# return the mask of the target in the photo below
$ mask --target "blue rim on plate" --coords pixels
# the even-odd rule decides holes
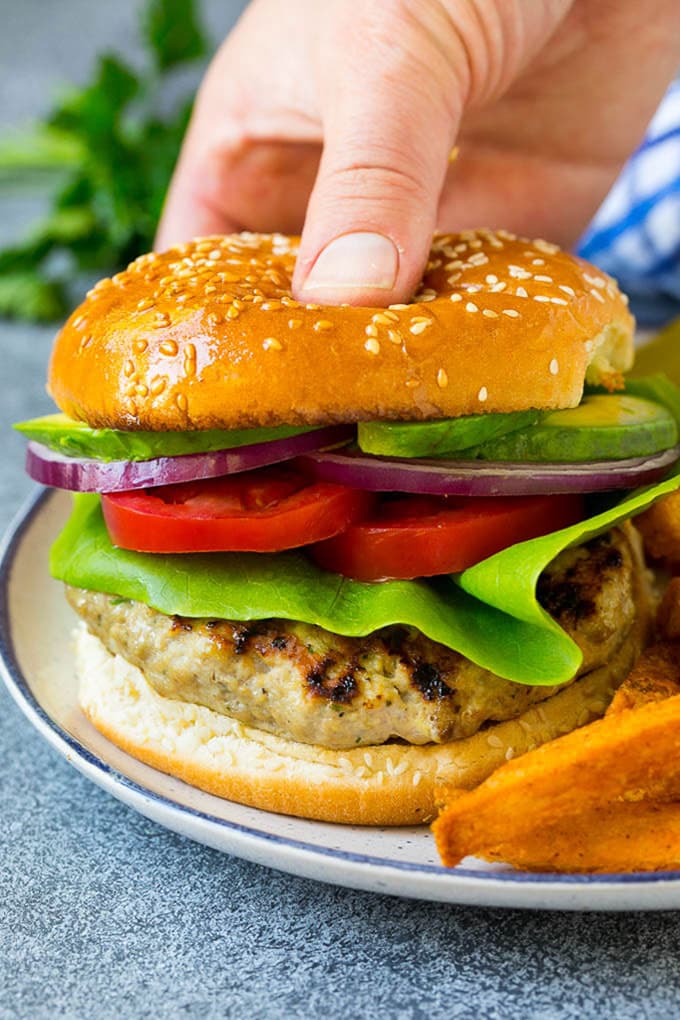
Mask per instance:
[[[0,548],[0,672],[11,695],[24,714],[53,747],[60,751],[77,769],[112,793],[111,784],[122,788],[132,794],[137,807],[143,804],[157,804],[178,817],[189,816],[268,845],[275,845],[299,851],[318,859],[327,858],[397,871],[437,876],[441,878],[472,879],[477,883],[488,883],[583,886],[622,884],[648,884],[680,881],[680,871],[613,873],[590,875],[565,875],[557,873],[532,873],[513,871],[486,871],[462,868],[448,869],[439,865],[402,861],[327,847],[275,834],[218,817],[177,802],[137,783],[112,767],[65,731],[47,714],[34,695],[26,678],[23,674],[15,653],[9,609],[9,583],[13,565],[24,535],[36,516],[49,501],[52,490],[38,489],[20,510],[10,525]]]

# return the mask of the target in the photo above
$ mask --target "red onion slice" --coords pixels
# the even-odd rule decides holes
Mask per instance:
[[[680,445],[650,457],[573,464],[555,463],[499,463],[476,461],[403,460],[371,456],[353,452],[317,452],[300,458],[300,466],[319,479],[376,492],[394,492],[471,497],[484,497],[541,494],[583,493],[632,488],[658,481],[680,457]]]
[[[73,457],[61,454],[33,441],[27,447],[26,470],[33,479],[48,486],[80,492],[115,492],[204,479],[242,472],[289,460],[302,454],[348,442],[354,436],[354,429],[347,426],[333,426],[269,442],[219,451],[137,461],[123,461],[101,462],[93,459]]]

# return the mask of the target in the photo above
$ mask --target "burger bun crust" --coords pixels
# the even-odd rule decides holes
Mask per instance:
[[[94,427],[153,431],[325,424],[383,419],[420,420],[485,413],[575,406],[580,401],[585,378],[612,385],[631,364],[633,320],[613,279],[545,241],[532,241],[499,231],[482,230],[435,236],[423,280],[411,303],[383,308],[320,306],[295,302],[290,289],[299,239],[275,235],[246,234],[198,239],[160,254],[143,255],[117,276],[98,283],[57,336],[49,372],[49,391],[63,412]]]

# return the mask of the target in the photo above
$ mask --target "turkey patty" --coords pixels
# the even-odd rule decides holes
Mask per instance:
[[[248,622],[170,617],[140,603],[105,594],[71,588],[66,590],[70,603],[108,650],[142,669],[148,682],[163,696],[202,705],[254,727],[299,741],[335,748],[381,743],[397,738],[413,744],[447,741],[472,735],[485,724],[517,717],[533,704],[549,697],[557,687],[531,687],[504,680],[407,626],[392,625],[364,637],[342,637],[312,625],[276,619]],[[617,529],[561,554],[539,578],[538,600],[583,650],[581,675],[607,663],[625,639],[634,623],[637,559],[631,544],[632,529]]]

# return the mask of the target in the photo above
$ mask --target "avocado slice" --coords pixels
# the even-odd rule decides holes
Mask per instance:
[[[515,413],[475,415],[458,418],[424,422],[398,422],[380,421],[360,423],[358,427],[358,445],[362,451],[374,455],[407,458],[426,458],[449,457],[459,452],[512,432],[534,425],[543,415],[541,411],[530,410]]]
[[[578,407],[550,412],[536,425],[464,452],[463,456],[491,461],[567,462],[610,460],[648,456],[674,446],[678,441],[678,426],[674,416],[668,408],[652,401],[628,393],[586,395]]]
[[[135,461],[228,449],[286,438],[311,431],[312,427],[296,427],[288,426],[234,430],[211,430],[187,432],[138,432],[109,429],[96,429],[60,413],[45,416],[16,424],[14,428],[29,438],[65,455],[92,458],[105,462],[118,460]]]

